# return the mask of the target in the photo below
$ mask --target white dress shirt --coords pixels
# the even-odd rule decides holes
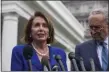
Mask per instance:
[[[102,57],[101,59],[102,55],[102,46],[98,45],[97,48],[97,52],[100,63],[101,67],[102,65]],[[108,42],[108,37],[107,37],[104,42],[106,43],[106,47],[108,50],[108,45],[109,47]]]

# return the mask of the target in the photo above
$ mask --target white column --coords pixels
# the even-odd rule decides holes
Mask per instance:
[[[1,70],[1,34],[0,36],[0,72]],[[1,33],[1,19],[0,20],[0,35]],[[1,0],[0,2],[1,4]],[[0,17],[1,18],[1,14]]]
[[[80,23],[82,24],[83,28],[84,27],[84,23],[82,19]]]
[[[2,39],[2,71],[10,71],[11,60],[11,56],[12,50],[15,45],[17,45],[17,35],[18,31],[17,33],[18,29],[18,15],[14,12],[12,13],[6,13],[2,16],[4,16],[3,22],[3,26]]]
[[[68,71],[71,71],[71,65],[68,55],[70,52],[66,51],[65,50],[66,54],[66,60]]]
[[[83,20],[84,25],[85,29],[87,28],[86,21],[87,20]]]

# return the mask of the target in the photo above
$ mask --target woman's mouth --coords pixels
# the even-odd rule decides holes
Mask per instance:
[[[39,38],[40,37],[44,37],[46,35],[44,34],[37,34]]]

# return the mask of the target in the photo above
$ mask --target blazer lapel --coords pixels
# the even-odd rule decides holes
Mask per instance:
[[[39,59],[34,49],[33,50],[33,55],[31,59],[32,65],[38,70],[42,70],[43,67],[42,64],[41,64]]]
[[[55,55],[55,54],[51,47],[49,46],[48,45],[49,49],[49,54],[50,58],[49,61],[52,69],[54,65],[57,64],[57,63],[54,57]]]
[[[33,55],[31,59],[32,67],[33,70],[42,70],[43,66],[40,62],[40,61],[38,57],[34,48],[33,49]],[[31,45],[31,46],[33,45],[29,44],[27,45]]]
[[[32,61],[32,65],[36,67],[38,70],[42,70],[43,66],[40,62],[40,61],[34,49],[33,50],[33,55],[31,61]],[[55,54],[51,47],[49,46],[48,45],[49,51],[49,59],[50,57],[49,61],[51,66],[51,68],[57,63],[55,59],[54,58]]]
[[[99,60],[97,52],[97,45],[96,41],[93,40],[92,42],[92,46],[91,46],[93,50],[92,49],[93,53],[92,55],[94,56],[92,56],[94,60],[94,62],[97,68],[98,67],[100,70],[101,68],[100,61]]]

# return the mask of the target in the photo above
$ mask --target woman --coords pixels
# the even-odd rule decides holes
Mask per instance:
[[[62,61],[64,65],[65,69],[66,70],[67,70],[66,59],[66,55],[64,51],[65,50],[63,50],[60,48],[49,46],[47,45],[53,42],[54,38],[54,29],[52,25],[47,19],[44,14],[43,14],[40,12],[35,12],[34,16],[30,18],[30,19],[26,27],[25,32],[25,36],[23,37],[23,41],[24,40],[26,44],[24,45],[18,45],[13,48],[11,62],[11,70],[14,71],[28,71],[28,64],[23,55],[23,48],[27,45],[31,45],[33,48],[33,54],[31,60],[32,66],[32,70],[35,71],[43,71],[43,65],[41,64],[41,60],[43,56],[47,56],[49,57],[49,61],[51,66],[51,68],[56,64],[57,64],[56,60],[54,59],[54,55],[60,55],[62,57]],[[60,66],[59,69],[60,70],[61,70]]]

